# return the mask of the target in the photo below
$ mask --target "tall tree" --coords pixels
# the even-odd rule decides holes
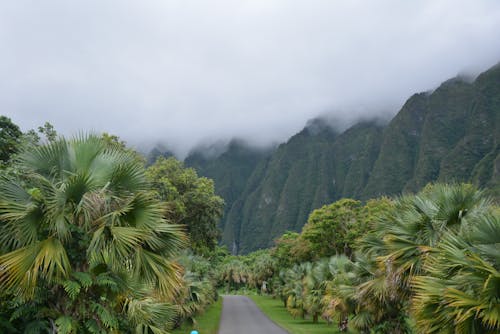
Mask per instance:
[[[328,276],[325,274],[325,280],[323,284],[324,290],[323,297],[321,301],[322,305],[322,316],[329,322],[336,318],[338,322],[339,331],[348,331],[348,325],[349,315],[355,311],[355,302],[352,297],[352,286],[356,281],[357,276],[354,271],[354,264],[344,255],[330,257],[329,261],[325,261],[319,266],[328,268]]]
[[[204,177],[198,177],[194,169],[190,168],[185,168],[181,162],[172,157],[167,159],[160,157],[156,162],[147,169],[147,175],[153,186],[156,190],[165,207],[165,218],[173,223],[185,225],[190,239],[192,249],[199,254],[206,254],[215,249],[219,235],[219,231],[217,225],[223,212],[224,200],[215,194],[214,185],[212,180]]]
[[[38,128],[38,132],[43,135],[44,135],[48,142],[54,142],[57,138],[58,136],[56,131],[51,123],[47,122],[45,122],[43,126],[39,126]]]
[[[361,204],[359,201],[351,199],[343,199],[315,210],[310,215],[308,221],[304,227],[301,237],[310,242],[311,251],[318,258],[341,254],[351,255],[354,242],[359,235],[362,234],[360,222],[360,216]]]
[[[2,115],[0,118],[0,160],[3,162],[7,162],[12,154],[16,153],[19,149],[22,133],[18,126],[12,122],[10,118]]]
[[[447,235],[456,235],[478,217],[488,212],[490,208],[490,202],[473,185],[463,184],[455,184],[451,185],[437,184],[428,186],[418,194],[404,196],[397,199],[393,208],[375,224],[373,231],[364,237],[359,244],[359,256],[357,256],[359,276],[366,278],[356,287],[355,298],[358,303],[356,315],[352,323],[360,330],[373,330],[377,332],[410,332],[407,319],[411,316],[410,306],[415,295],[415,278],[428,275],[429,267],[429,260]],[[449,258],[451,267],[457,267],[457,261]],[[427,283],[431,284],[433,280],[429,279]]]
[[[449,332],[461,334],[470,333],[499,333],[500,326],[500,216],[491,214],[486,214],[474,218],[458,233],[446,231],[441,242],[432,252],[425,264],[426,273],[414,279],[415,294],[413,309],[416,316],[419,333],[441,333],[443,328],[447,328]]]
[[[295,264],[311,260],[313,256],[311,253],[310,244],[308,241],[303,239],[299,233],[295,232],[288,231],[275,241],[276,245],[272,250],[272,254],[275,259],[276,257],[277,263],[279,268],[283,269],[291,267]]]

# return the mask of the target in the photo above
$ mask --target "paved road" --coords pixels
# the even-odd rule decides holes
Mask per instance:
[[[244,296],[233,296],[225,295],[223,298],[223,307],[219,330],[219,334],[289,334],[270,320],[267,316],[262,313],[252,300]]]

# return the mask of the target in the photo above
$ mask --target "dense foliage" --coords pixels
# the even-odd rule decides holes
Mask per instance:
[[[164,166],[162,160],[147,173],[144,168],[144,160],[115,136],[104,134],[100,136],[81,136],[68,140],[59,138],[50,123],[34,131],[13,135],[12,146],[2,147],[10,155],[0,171],[0,333],[165,333],[187,320],[194,322],[196,315],[217,298],[213,269],[207,258],[187,254],[179,256],[179,252],[188,244],[188,237],[184,233],[186,220],[173,220],[174,214],[168,208],[188,202],[186,210],[195,211],[199,217],[205,214],[215,219],[221,210],[222,200],[213,195],[213,183],[181,168],[176,161],[165,162],[175,167],[162,176],[158,166]],[[166,184],[165,178],[184,180],[174,184],[187,190],[160,197],[148,179],[151,173]],[[210,240],[206,248],[213,247],[214,232],[206,233],[202,231],[197,234],[191,233],[193,245],[203,245]],[[212,227],[217,223],[201,217],[199,225]],[[193,230],[197,223],[196,218],[191,216],[190,221]]]
[[[172,157],[167,159],[160,157],[154,164],[148,167],[146,173],[164,206],[164,218],[171,222],[185,225],[191,242],[190,246],[196,253],[208,255],[217,245],[219,235],[218,224],[223,212],[224,202],[221,197],[215,195],[213,181],[207,178],[198,176],[193,168],[185,168],[181,162]]]
[[[8,117],[2,115],[0,118],[0,160],[5,163],[9,160],[11,155],[15,153],[19,150],[19,146],[21,139],[22,133],[18,126],[11,121]]]
[[[17,308],[10,320],[16,321],[16,327],[34,330],[56,328],[59,333],[126,331],[148,332],[148,328],[160,332],[166,332],[169,318],[172,311],[168,301],[180,280],[172,258],[185,242],[180,227],[163,221],[160,203],[150,194],[142,166],[125,151],[108,148],[99,137],[90,136],[66,140],[62,139],[23,152],[18,158],[19,178],[3,178],[0,182],[0,209],[2,254],[0,258],[0,285],[4,294],[10,297],[9,307]]]
[[[336,322],[339,331],[347,331],[352,328],[361,333],[497,333],[500,329],[500,212],[484,194],[471,185],[465,184],[448,185],[438,184],[428,186],[417,195],[408,195],[392,200],[385,198],[369,201],[364,207],[357,201],[344,199],[314,211],[301,233],[290,232],[283,235],[273,249],[231,258],[221,268],[220,284],[225,284],[227,289],[261,289],[254,277],[265,268],[266,291],[281,299],[284,306],[295,317],[309,318],[315,323],[321,317],[330,323]],[[255,267],[259,260],[268,265]]]

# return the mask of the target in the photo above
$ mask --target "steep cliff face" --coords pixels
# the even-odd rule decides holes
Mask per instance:
[[[493,193],[499,180],[494,177],[494,162],[498,155],[498,150],[500,107],[499,101],[500,93],[500,67],[496,66],[480,76],[472,83],[468,83],[458,78],[447,81],[430,94],[420,94],[412,96],[401,110],[385,129],[383,143],[370,180],[363,194],[363,199],[384,194],[396,194],[400,192],[415,192],[430,182],[437,181],[441,182],[472,181],[482,187],[489,187]]]
[[[488,188],[491,194],[498,196],[500,192],[500,128],[500,66],[496,66],[481,75],[473,83],[457,78],[448,80],[433,92],[416,94],[409,98],[397,115],[385,126],[372,122],[362,122],[340,133],[336,132],[320,119],[310,122],[303,130],[275,149],[266,152],[253,150],[236,142],[223,154],[215,158],[207,159],[198,153],[193,154],[186,160],[187,164],[198,169],[199,173],[215,180],[218,193],[226,199],[226,213],[221,224],[224,243],[241,253],[272,245],[273,239],[287,230],[299,231],[306,222],[308,214],[314,209],[343,197],[365,199],[386,195],[417,191],[429,182],[441,181],[446,182],[469,181]]]
[[[230,212],[231,221],[226,222],[234,225],[235,232],[234,237],[240,251],[245,252],[257,247],[265,247],[272,242],[272,238],[287,229],[297,230],[302,226],[302,222],[307,216],[312,206],[326,203],[333,193],[333,184],[321,182],[332,173],[329,159],[325,158],[325,154],[331,150],[331,144],[336,135],[328,127],[318,131],[307,128],[293,137],[285,144],[280,145],[276,150],[260,167],[254,182],[250,182],[249,186],[246,190],[242,199],[243,204],[240,210],[233,208]],[[224,233],[224,237],[231,237],[228,233]]]
[[[428,111],[427,102],[428,98],[426,93],[420,93],[412,96],[404,105],[401,110],[393,119],[384,130],[380,151],[366,187],[363,191],[362,198],[370,198],[379,196],[385,194],[393,194],[401,191],[409,180],[413,177],[425,120]]]
[[[232,140],[227,146],[222,154],[213,153],[212,155],[208,156],[200,150],[195,150],[186,158],[185,162],[186,166],[195,168],[199,174],[214,179],[217,194],[224,198],[225,202],[224,218],[220,226],[223,231],[227,220],[228,214],[234,203],[241,195],[247,186],[248,180],[255,170],[258,163],[272,153],[271,149],[264,150],[251,147],[244,142],[239,140]]]
[[[470,135],[464,141],[463,145],[472,152],[488,152],[481,159],[472,169],[472,181],[482,187],[488,188],[491,194],[497,198],[500,198],[500,64],[479,76],[475,83],[476,103],[474,106],[474,113],[473,122],[471,122]],[[481,155],[476,153],[476,157]]]

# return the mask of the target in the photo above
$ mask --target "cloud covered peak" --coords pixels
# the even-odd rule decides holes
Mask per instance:
[[[259,145],[284,140],[302,128],[307,120],[319,115],[329,114],[348,123],[361,118],[377,115],[393,115],[411,94],[431,88],[463,71],[478,73],[500,60],[500,2],[488,0],[431,0],[412,2],[391,0],[377,1],[313,1],[300,2],[281,0],[229,1],[99,1],[71,2],[56,0],[37,2],[19,0],[0,3],[0,105],[2,111],[27,130],[49,121],[62,133],[69,134],[82,130],[106,131],[120,136],[131,143],[165,142],[182,156],[197,144],[238,137]]]

